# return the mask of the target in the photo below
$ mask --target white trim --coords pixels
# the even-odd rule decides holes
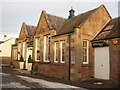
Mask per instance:
[[[88,64],[89,62],[89,41],[87,40],[82,40],[84,41],[82,42],[87,41],[87,60],[88,61],[84,62],[84,52],[83,55],[83,64]],[[83,47],[84,49],[84,46]]]
[[[44,53],[43,57],[44,55],[43,59],[44,63],[46,60],[45,60],[46,48],[46,36],[44,36]]]
[[[92,39],[96,38],[97,36],[104,27],[108,24],[111,19],[110,19],[106,22],[107,23],[103,25],[101,29],[100,29],[98,33],[96,33],[96,34]]]
[[[98,79],[102,79],[109,80],[110,78],[110,57],[109,59],[110,54],[109,47],[98,47],[94,49],[94,62],[95,60],[94,64],[94,68],[95,66],[94,71],[94,77]]]
[[[23,49],[22,53],[24,60],[25,58],[25,48],[26,44],[25,46],[26,42],[23,42],[23,44],[22,51]]]
[[[57,41],[55,42],[54,43],[54,62],[57,63],[59,62],[57,61],[56,60],[56,43],[60,43]]]
[[[27,53],[26,57],[25,66],[27,70],[28,68],[28,59],[30,54],[32,59],[33,57],[33,47],[27,47],[26,52]]]
[[[18,54],[18,60],[20,60],[20,53],[21,53],[21,43],[18,43],[18,51],[17,54]],[[18,53],[19,52],[19,53]]]
[[[61,63],[65,63],[65,61],[62,61],[62,54],[63,56],[62,51],[62,43],[65,42],[66,45],[65,39],[64,41],[61,41],[60,42],[60,61]]]
[[[49,60],[45,60],[46,56],[46,42],[47,36],[44,36],[44,54],[43,61],[46,62],[51,62]],[[48,38],[50,37],[49,35]]]
[[[37,60],[37,50],[39,50],[40,50],[40,37],[36,37],[38,38],[35,38],[35,61],[39,62],[41,60]],[[39,49],[38,49],[38,45],[39,45]],[[39,38],[39,42],[38,40]],[[39,44],[38,44],[38,43],[39,43]]]

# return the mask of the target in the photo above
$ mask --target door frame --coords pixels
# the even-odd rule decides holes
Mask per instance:
[[[94,78],[97,78],[97,79],[104,79],[104,80],[109,80],[110,79],[110,51],[108,45],[107,47],[96,47],[94,48]],[[98,68],[96,67],[96,63],[95,62],[96,62],[96,59],[95,56],[96,54],[95,54],[96,53],[96,50],[95,49],[98,49],[98,48],[101,49],[101,48],[103,49],[104,48],[105,49],[105,48],[108,48],[107,50],[108,50],[108,52],[106,51],[107,53],[106,54],[108,54],[108,57],[107,57],[108,61],[105,62],[108,62],[108,67],[107,70],[108,70],[108,77],[106,78],[103,75],[105,74],[101,74],[101,77],[99,78],[96,77],[96,68]],[[105,65],[106,65],[104,62],[101,62],[101,65],[100,65],[101,67],[100,68],[102,70],[102,73],[105,71],[103,70],[104,68],[102,68]],[[102,66],[101,65],[102,65]]]
[[[25,67],[27,70],[28,59],[29,55],[28,54],[29,49],[32,49],[31,58],[33,57],[33,47],[27,47],[26,54],[26,56]]]

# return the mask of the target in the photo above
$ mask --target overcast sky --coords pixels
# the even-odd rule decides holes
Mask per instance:
[[[11,0],[11,3],[10,0],[3,0],[0,4],[0,22],[0,41],[3,40],[3,36],[5,33],[8,37],[8,38],[12,37],[17,38],[15,37],[19,37],[19,34],[21,27],[22,22],[26,22],[28,24],[37,26],[38,21],[42,10],[46,10],[47,13],[57,15],[57,16],[61,16],[67,18],[69,14],[69,11],[71,7],[72,6],[75,11],[75,15],[77,15],[79,14],[87,11],[98,7],[102,4],[104,4],[106,7],[112,18],[117,17],[118,17],[118,4],[117,0],[113,2],[108,2],[107,0],[103,0],[106,2],[101,2],[101,0],[98,1],[100,2],[95,2],[95,1],[90,2],[89,0],[79,1],[79,2],[77,1],[71,2],[68,0],[64,2],[56,2],[54,1],[50,2],[44,1],[46,2],[40,2],[37,0],[28,0],[24,2],[24,0]],[[28,2],[29,1],[31,2]]]

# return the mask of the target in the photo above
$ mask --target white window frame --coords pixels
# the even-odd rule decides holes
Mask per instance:
[[[89,41],[87,40],[83,40],[83,42],[86,41],[87,43],[87,47],[84,47],[84,45],[83,45],[83,49],[86,48],[87,50],[87,61],[85,63],[84,58],[85,54],[84,56],[84,49],[83,52],[83,64],[89,64]]]
[[[111,30],[112,29],[114,25],[110,25],[104,28],[106,29],[103,30],[107,31],[105,30]]]
[[[40,43],[40,37],[36,37],[35,40],[36,44],[35,42],[35,61],[39,61],[37,62],[41,61],[37,59],[37,50],[41,51],[40,50],[40,46],[39,47],[39,48],[38,50],[38,46],[39,45],[41,44]],[[39,43],[39,44],[38,45],[38,39],[39,39]]]
[[[65,42],[65,51],[66,49],[66,42],[67,41],[64,40],[60,41],[60,63],[65,63],[65,59],[63,62],[62,57],[63,54],[62,53],[62,43]]]
[[[57,63],[59,62],[56,60],[56,55],[57,57],[56,53],[57,55],[56,50],[56,46],[57,48],[56,44],[58,43],[59,44],[58,40],[57,42],[56,40],[54,43],[54,62]]]
[[[20,60],[20,56],[21,50],[21,43],[18,43],[18,53],[19,51],[18,56],[18,60]]]
[[[23,46],[22,49],[23,49],[22,53],[24,60],[25,58],[25,47],[26,49],[25,45],[26,47],[26,42],[23,42]]]
[[[45,60],[46,58],[46,38],[48,37],[49,38],[51,36],[44,36],[44,51],[43,55],[44,53],[43,57],[44,55],[43,61],[46,62],[50,62],[50,60]]]

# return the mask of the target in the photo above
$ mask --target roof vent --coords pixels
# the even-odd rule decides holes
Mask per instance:
[[[72,6],[70,12],[69,10],[69,15],[68,19],[70,19],[74,17],[75,16],[74,13],[76,11],[74,11]]]
[[[109,25],[103,30],[106,31],[111,30],[112,29],[114,25]]]

